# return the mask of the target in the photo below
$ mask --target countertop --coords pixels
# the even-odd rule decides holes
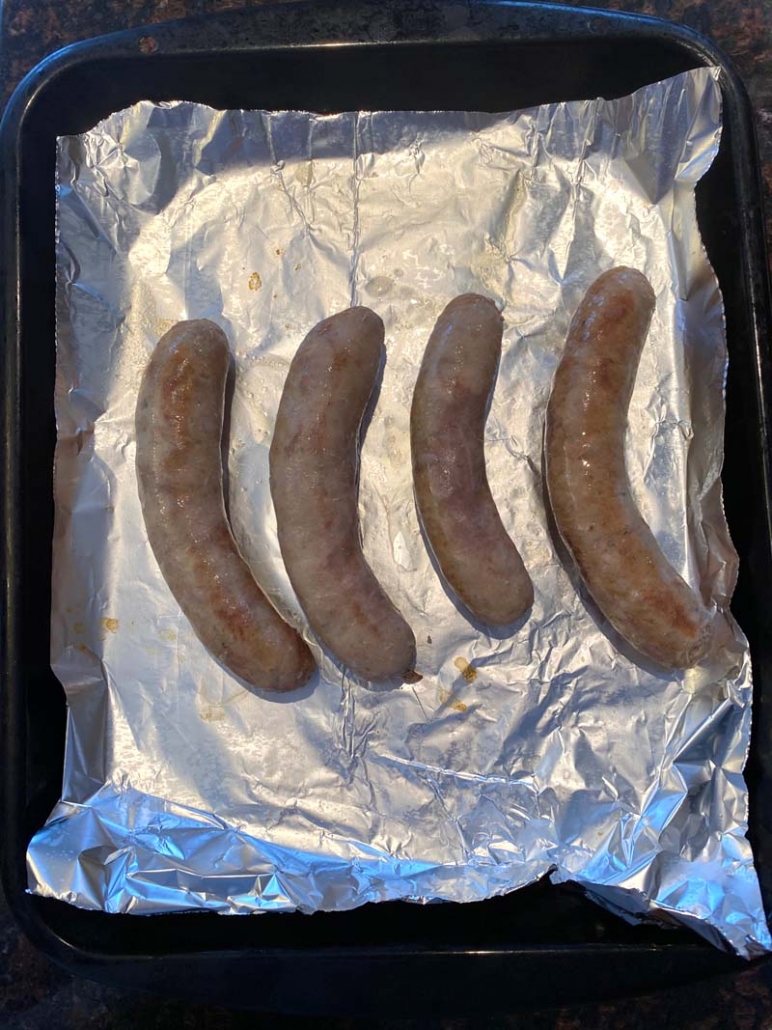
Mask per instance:
[[[307,1026],[308,1019],[258,1017],[155,998],[72,978],[39,954],[16,928],[4,900],[0,895],[0,1027],[9,1028],[167,1028],[254,1026],[259,1019],[275,1027]],[[414,1026],[456,1029],[484,1026],[534,1030],[550,1027],[560,1030],[648,1028],[654,1025],[712,1030],[723,1028],[772,1028],[772,959],[733,974],[683,988],[616,1002],[547,1010],[487,1020],[385,1021],[378,1024],[382,1029]],[[259,0],[5,0],[0,2],[2,25],[0,40],[0,111],[21,77],[46,55],[70,43],[91,36],[178,17],[256,6]],[[596,0],[592,5],[657,16],[685,24],[712,38],[734,60],[754,103],[765,190],[767,243],[772,255],[772,1],[763,0]],[[362,1025],[357,1021],[330,1022],[323,1020],[314,1025],[343,1028]]]

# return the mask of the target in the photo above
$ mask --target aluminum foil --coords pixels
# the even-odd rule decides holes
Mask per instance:
[[[698,233],[693,190],[718,151],[721,95],[714,73],[703,68],[644,88],[627,98],[552,104],[516,113],[384,112],[335,114],[216,110],[190,103],[138,104],[59,144],[56,513],[51,662],[67,693],[69,712],[63,798],[28,848],[30,890],[107,912],[339,910],[386,899],[473,901],[513,890],[544,875],[581,884],[596,900],[627,917],[678,921],[748,957],[772,947],[746,836],[747,796],[742,776],[750,727],[751,673],[746,640],[728,616],[722,650],[710,667],[670,674],[635,659],[584,595],[547,521],[542,465],[544,407],[572,313],[591,280],[615,263],[634,264],[652,280],[658,303],[631,404],[628,461],[635,497],[669,559],[715,606],[726,607],[738,569],[720,500],[726,346],[721,294]],[[248,692],[217,665],[198,641],[163,580],[147,542],[136,487],[134,410],[141,373],[159,336],[180,318],[217,320],[230,339],[237,366],[227,446],[231,519],[239,543],[278,608],[306,634],[321,672],[299,696],[278,699]],[[362,447],[360,506],[365,552],[378,577],[416,632],[421,682],[385,692],[351,680],[309,634],[281,561],[268,483],[268,447],[290,358],[312,324],[349,304],[369,304],[385,319],[388,356],[377,406]],[[506,325],[503,355],[485,436],[493,496],[536,584],[533,615],[512,637],[493,637],[465,619],[439,581],[419,531],[410,476],[408,416],[414,380],[432,324],[449,299],[463,291],[483,291],[502,307]]]

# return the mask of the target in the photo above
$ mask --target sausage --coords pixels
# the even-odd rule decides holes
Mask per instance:
[[[354,307],[323,320],[308,333],[291,362],[279,407],[270,452],[270,484],[276,515],[280,548],[292,586],[314,632],[334,656],[353,673],[368,680],[413,679],[416,655],[414,634],[381,587],[362,553],[357,505],[359,429],[385,353],[383,322],[366,307]]]
[[[487,478],[484,449],[484,431],[488,403],[494,384],[502,345],[503,319],[492,300],[476,294],[465,294],[451,301],[441,314],[428,341],[414,391],[411,412],[411,450],[416,504],[428,542],[446,581],[473,616],[492,626],[508,625],[524,614],[533,604],[533,587],[518,550],[507,534],[494,501]]]
[[[545,456],[548,494],[557,527],[594,601],[618,633],[642,654],[667,668],[690,668],[706,657],[711,641],[711,618],[701,601],[667,561],[633,501],[625,463],[624,444],[628,409],[643,346],[656,300],[648,280],[638,271],[620,266],[600,276],[589,289],[572,319],[565,349],[554,378],[546,416]]]
[[[201,642],[222,665],[251,686],[270,691],[290,691],[303,685],[316,667],[309,649],[294,629],[283,620],[259,588],[234,539],[225,513],[221,448],[226,379],[231,359],[228,342],[221,328],[206,319],[178,323],[161,338],[152,355],[141,382],[136,409],[136,465],[139,494],[149,542],[167,584]]]

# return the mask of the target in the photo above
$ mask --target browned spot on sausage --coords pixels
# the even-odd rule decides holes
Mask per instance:
[[[456,657],[453,663],[467,682],[473,682],[477,677],[477,670],[467,660],[462,657]]]
[[[698,628],[698,624],[688,611],[673,597],[668,589],[655,586],[643,591],[643,600],[647,608],[661,613],[663,621],[687,637],[696,635]]]
[[[283,451],[287,454],[294,455],[303,442],[302,432],[300,428],[294,429],[291,436],[284,446]]]
[[[237,553],[237,549],[228,525],[218,522],[212,529],[206,541],[200,541],[190,547],[188,552],[191,562],[195,567],[197,578],[208,581],[209,601],[212,623],[226,626],[229,634],[235,639],[242,641],[250,640],[255,646],[255,614],[249,603],[249,599],[243,595],[243,589],[257,588],[246,573],[240,587],[235,588],[232,582],[224,583],[217,577],[210,577],[211,558],[212,554]]]
[[[211,549],[221,553],[235,551],[237,550],[235,542],[229,525],[225,522],[218,520],[212,527],[207,538],[207,545],[206,549],[209,550],[209,544],[211,544]]]
[[[367,624],[369,620],[365,608],[356,598],[351,598],[351,621],[358,626]]]
[[[250,609],[241,604],[234,604],[231,598],[220,595],[216,598],[212,597],[212,616],[214,621],[227,627],[230,634],[236,639],[243,642],[249,640],[251,641],[255,634],[255,623],[253,614]]]
[[[597,387],[607,393],[616,388],[619,377],[619,375],[613,361],[604,358],[599,361],[594,371],[593,378]]]
[[[262,281],[261,277],[257,271],[253,271],[249,277],[248,282],[248,289],[251,291],[258,291],[262,286]]]
[[[624,321],[635,313],[636,304],[633,292],[625,288],[617,292],[611,292],[600,310],[605,323],[611,323],[612,327]]]
[[[344,569],[361,554],[361,548],[357,540],[343,537],[340,542],[338,547],[334,550],[329,552],[326,563],[327,569],[327,574],[332,577],[337,578],[341,570]]]
[[[339,372],[343,371],[347,368],[349,355],[342,351],[338,351],[333,355],[330,367],[330,371]]]
[[[454,402],[460,406],[464,406],[468,405],[476,399],[475,395],[463,381],[459,377],[449,381],[447,385],[447,392]]]

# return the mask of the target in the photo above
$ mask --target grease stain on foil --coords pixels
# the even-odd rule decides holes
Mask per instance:
[[[459,657],[454,658],[453,663],[459,671],[464,679],[469,683],[474,682],[477,677],[477,669],[464,658],[459,656]]]

